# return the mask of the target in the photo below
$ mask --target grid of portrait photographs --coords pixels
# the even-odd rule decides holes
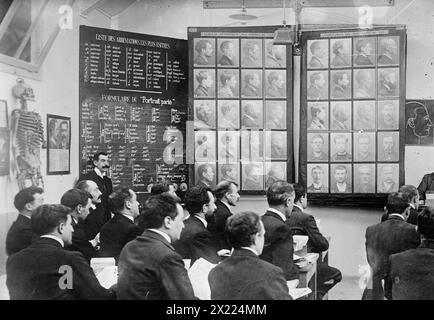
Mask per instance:
[[[235,181],[242,191],[265,191],[274,181],[287,179],[287,85],[286,47],[281,45],[273,45],[272,40],[267,38],[217,37],[193,38],[193,103],[195,142],[195,183],[213,187],[219,182],[225,180]]]
[[[399,181],[399,145],[400,49],[399,36],[376,36],[359,37],[308,39],[305,46],[306,79],[307,177],[307,189],[309,193],[378,194],[398,191]]]

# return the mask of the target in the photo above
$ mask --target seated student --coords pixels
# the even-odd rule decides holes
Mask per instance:
[[[43,193],[44,193],[43,189],[36,187],[30,187],[23,189],[17,193],[14,199],[14,205],[19,213],[17,218],[8,231],[6,238],[6,254],[9,256],[29,246],[35,236],[31,228],[31,221],[32,211],[42,204],[44,203]]]
[[[292,231],[294,235],[308,235],[307,251],[318,253],[325,251],[329,248],[328,240],[322,235],[318,228],[315,220],[313,216],[304,212],[307,206],[307,194],[305,188],[300,184],[293,183],[293,185],[295,192],[294,206],[291,214],[287,217],[286,224]],[[318,286],[317,291],[317,297],[320,299],[342,279],[342,273],[337,269],[330,266],[326,263],[318,261],[317,266],[317,282]]]
[[[407,212],[410,208],[407,200],[402,192],[395,192],[388,195],[387,202],[385,209],[388,216],[385,221],[368,227],[366,231],[366,248],[367,260],[372,270],[372,288],[366,288],[362,299],[384,300],[384,296],[388,299],[392,298],[391,293],[392,280],[388,274],[388,263],[390,255],[410,249],[415,248],[420,244],[420,238],[415,226],[406,222]],[[384,286],[384,291],[381,282],[384,278],[385,281]]]
[[[101,229],[100,234],[100,238],[101,248],[99,254],[100,257],[114,257],[117,263],[120,252],[122,249],[129,241],[133,240],[138,236],[142,234],[143,229],[135,224],[135,220],[139,215],[139,204],[136,193],[132,190],[125,187],[121,187],[113,192],[109,197],[108,201],[110,209],[114,214],[113,218],[106,223]]]
[[[417,219],[419,207],[419,193],[416,187],[412,185],[404,185],[399,188],[399,192],[402,192],[403,194],[408,200],[410,207],[410,208],[406,222],[415,225],[417,225]]]
[[[417,219],[418,230],[421,235],[421,245],[417,248],[394,254],[390,256],[390,277],[393,281],[392,290],[392,300],[434,300],[434,276],[432,269],[434,262],[434,208],[427,207],[422,210]]]
[[[11,300],[71,300],[94,299],[115,299],[115,291],[106,289],[100,285],[93,271],[81,253],[65,250],[64,246],[72,243],[72,235],[73,229],[72,224],[71,211],[68,207],[61,205],[41,205],[33,213],[31,223],[33,231],[40,237],[27,248],[9,257],[6,267],[7,279],[7,285]]]
[[[91,195],[85,191],[77,189],[71,189],[64,193],[60,201],[62,205],[68,207],[72,210],[71,215],[72,220],[71,224],[74,229],[72,237],[72,245],[67,248],[69,250],[81,252],[88,263],[97,254],[96,247],[98,243],[96,240],[88,240],[87,236],[85,232],[84,222],[89,214],[89,210],[92,204]]]
[[[242,212],[229,217],[225,231],[230,244],[234,249],[233,254],[211,270],[208,277],[211,293],[211,299],[216,300],[292,300],[288,292],[288,287],[282,269],[259,258],[264,246],[264,227],[259,215],[253,212]]]
[[[428,174],[425,174],[423,177],[418,187],[417,188],[419,192],[420,199],[422,200],[426,200],[426,191],[434,191],[434,172]]]
[[[182,206],[169,194],[161,194],[156,196],[151,196],[146,202],[142,213],[139,219],[141,225],[146,229],[143,234],[125,245],[120,254],[118,266],[119,274],[117,288],[117,298],[122,300],[126,299],[137,300],[195,300],[193,289],[181,257],[174,249],[172,243],[178,239],[184,226]]]
[[[178,241],[174,243],[175,251],[181,255],[183,259],[191,259],[191,266],[198,258],[203,258],[214,264],[218,263],[220,260],[217,248],[211,233],[207,229],[207,216],[213,215],[216,209],[214,197],[210,189],[205,187],[193,187],[187,191],[185,198],[185,207],[190,214],[190,215],[185,221],[185,226]]]
[[[277,181],[270,186],[267,191],[267,201],[270,207],[262,217],[265,230],[265,241],[263,253],[260,257],[264,260],[273,264],[281,268],[285,275],[286,280],[298,280],[299,273],[297,268],[293,261],[293,242],[292,233],[288,226],[285,224],[286,218],[292,211],[295,195],[293,186],[287,182],[283,181]]]

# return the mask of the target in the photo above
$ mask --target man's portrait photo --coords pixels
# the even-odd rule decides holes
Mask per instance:
[[[287,166],[286,162],[266,162],[265,165],[265,174],[266,172],[265,181],[265,188],[268,189],[268,187],[272,185],[274,182],[279,181],[286,181],[287,175]]]
[[[398,192],[399,186],[399,164],[377,164],[377,172],[378,176],[377,181],[377,193],[385,193]]]
[[[241,157],[242,161],[263,161],[263,132],[258,130],[241,130]]]
[[[215,100],[194,100],[194,129],[215,129]]]
[[[399,128],[398,117],[399,119],[399,100],[385,100],[381,101],[378,101],[378,130],[398,130]]]
[[[307,156],[307,161],[328,161],[328,133],[308,133]]]
[[[241,39],[241,66],[244,67],[262,67],[262,39]]]
[[[273,45],[273,40],[271,39],[266,39],[265,42],[266,51],[265,66],[269,68],[285,68],[286,66],[286,46],[284,45]]]
[[[266,101],[265,112],[265,129],[286,129],[286,122],[287,118],[286,107],[286,101]]]
[[[250,162],[252,163],[242,164],[243,176],[242,186],[242,190],[264,190],[264,185],[263,187],[264,182],[263,163],[261,162]]]
[[[337,71],[331,71],[331,99],[351,99],[351,90],[352,89],[351,82],[351,70],[341,70]]]
[[[214,70],[210,69],[194,69],[194,97],[215,97],[215,83],[214,76],[215,78]]]
[[[377,153],[378,151],[378,161],[399,161],[399,132],[378,132],[378,143],[377,141],[378,148]]]
[[[236,162],[240,160],[239,151],[239,131],[219,131],[218,134],[218,159],[219,163],[231,163]]]
[[[307,191],[309,193],[328,193],[329,188],[328,185],[328,164],[307,164],[307,186],[308,184]]]
[[[351,101],[343,101],[341,102],[331,102],[331,124],[330,126],[331,130],[342,130],[346,131],[351,130]]]
[[[261,100],[243,100],[241,103],[241,128],[249,128],[254,129],[263,128],[263,108]]]
[[[239,124],[240,121],[239,116],[239,101],[229,100],[218,100],[218,107],[217,120],[219,129],[239,129],[240,125]]]
[[[266,143],[266,159],[277,160],[287,160],[287,131],[265,131]]]
[[[326,100],[328,97],[328,78],[327,71],[308,71],[307,73],[308,87],[307,92],[307,96],[309,100]]]
[[[331,176],[330,193],[352,193],[352,172],[350,164],[331,164]]]
[[[307,129],[310,130],[328,130],[329,126],[328,121],[328,102],[308,102],[307,119],[308,126]]]
[[[215,52],[214,48],[215,44],[215,39],[196,38],[194,41],[194,66],[215,66]]]
[[[216,145],[215,134],[217,134],[213,131],[201,131],[195,131],[195,162],[202,162],[215,161],[216,159],[215,153],[216,149]]]
[[[378,69],[378,97],[395,97],[399,96],[399,68],[388,68],[386,69]]]
[[[249,98],[262,98],[262,70],[242,70],[241,73],[242,82],[241,89],[241,96]]]
[[[399,36],[393,36],[391,37],[379,37],[378,40],[379,45],[378,50],[378,65],[395,65],[399,63]]]
[[[286,71],[284,70],[266,70],[265,76],[267,81],[266,92],[266,97],[269,98],[285,98],[286,96]]]
[[[219,69],[218,72],[218,92],[217,94],[218,98],[239,98],[239,85],[238,81],[239,77],[239,71],[236,69]]]
[[[330,47],[331,63],[330,63],[332,68],[351,67],[351,38],[347,39],[330,39]]]
[[[239,51],[239,43],[238,39],[218,39],[217,42],[218,48],[217,59],[217,63],[219,67],[239,67],[239,59],[238,55]]]
[[[308,61],[308,69],[327,68],[328,66],[328,40],[307,40],[308,53],[307,57]]]
[[[375,164],[354,164],[354,193],[375,193]]]
[[[61,149],[69,149],[70,145],[70,136],[69,121],[67,120],[60,120],[59,123],[59,128],[57,138],[58,144],[58,148]]]
[[[351,137],[351,133],[331,133],[330,140],[331,138],[331,161],[339,162],[342,161],[347,162],[352,160],[352,156],[351,151],[352,150],[351,143],[352,145]]]
[[[59,149],[58,142],[57,137],[58,139],[58,130],[59,132],[58,125],[58,119],[57,119],[51,118],[53,119],[49,119],[48,128],[48,145],[50,149]]]
[[[219,164],[218,166],[219,170],[219,174],[218,179],[219,177],[219,182],[224,181],[230,181],[234,182],[239,185],[240,180],[239,169],[240,166],[239,163],[232,163],[228,164]]]
[[[375,65],[376,50],[375,41],[375,37],[371,37],[367,38],[353,38],[354,50],[354,66],[371,66]]]
[[[364,132],[362,133],[354,133],[353,137],[354,141],[354,162],[375,162],[375,154],[376,150],[375,145],[375,132]]]
[[[432,115],[434,106],[434,100],[426,100],[424,101],[410,101],[406,103],[406,144],[413,145],[433,145],[433,119]]]
[[[196,186],[201,186],[210,188],[214,188],[216,184],[215,182],[216,178],[216,174],[215,165],[214,163],[204,163],[196,162],[195,165],[195,182]]]
[[[359,131],[364,130],[362,131],[371,130],[375,130],[376,120],[376,114],[375,101],[353,101],[354,111],[354,129]]]
[[[371,98],[375,98],[375,81],[374,83],[375,75],[375,69],[354,69],[354,98],[360,99]]]

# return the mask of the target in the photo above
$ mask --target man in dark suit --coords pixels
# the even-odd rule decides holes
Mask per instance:
[[[183,220],[184,216],[183,209],[173,196],[166,194],[152,196],[146,201],[143,212],[139,219],[141,226],[147,229],[143,234],[125,245],[120,254],[118,266],[119,274],[117,288],[117,299],[146,300],[190,300],[195,299],[193,289],[181,257],[174,249],[171,243],[179,239],[182,230],[184,226]]]
[[[227,236],[230,244],[234,249],[233,254],[210,271],[208,278],[211,291],[211,299],[216,300],[292,300],[289,295],[285,277],[281,268],[263,260],[258,257],[262,252],[264,244],[264,226],[259,216],[253,212],[244,212],[233,215],[228,219],[227,230]]]
[[[220,260],[217,248],[212,235],[210,231],[207,230],[207,217],[213,215],[216,209],[214,197],[210,189],[205,187],[193,187],[187,191],[184,201],[185,201],[185,208],[190,214],[189,218],[185,220],[185,226],[178,241],[174,243],[175,250],[181,255],[183,259],[191,259],[191,266],[198,258],[203,258],[216,265]]]
[[[103,288],[99,283],[93,271],[83,257],[81,253],[68,251],[62,247],[72,243],[73,228],[71,224],[72,220],[69,208],[62,205],[41,205],[34,211],[31,222],[33,231],[40,237],[27,248],[9,257],[6,268],[7,276],[7,285],[11,300],[63,300],[96,299],[113,299],[115,295],[114,291]]]
[[[404,185],[399,188],[399,192],[402,192],[404,196],[408,201],[410,208],[406,222],[415,225],[417,225],[417,219],[419,211],[419,193],[416,187],[412,185]]]
[[[6,254],[9,256],[29,246],[35,236],[31,228],[31,216],[34,209],[43,204],[44,200],[43,196],[44,190],[40,188],[32,186],[19,191],[14,198],[14,206],[20,212],[16,220],[11,226],[6,237]]]
[[[231,250],[231,247],[227,241],[226,237],[224,232],[227,220],[232,214],[231,211],[231,206],[236,206],[236,204],[239,200],[240,196],[238,192],[238,186],[235,182],[231,181],[222,181],[215,187],[214,193],[217,199],[216,202],[216,206],[217,208],[214,214],[209,218],[207,228],[211,233],[216,245],[218,250],[225,249]]]
[[[129,241],[133,240],[138,236],[142,234],[143,229],[136,225],[134,221],[139,215],[139,204],[136,193],[132,190],[125,187],[121,187],[109,196],[109,205],[111,210],[114,214],[113,218],[106,223],[102,228],[100,234],[100,238],[101,248],[99,254],[102,257],[114,257],[117,262],[120,253],[122,249]]]
[[[312,215],[305,213],[304,210],[307,206],[307,194],[304,187],[300,184],[293,184],[295,192],[294,206],[292,211],[285,223],[290,228],[294,235],[308,235],[307,252],[311,252],[320,253],[329,249],[329,245],[328,240],[322,235],[317,226],[315,219]],[[342,274],[338,269],[330,266],[322,261],[317,261],[317,279],[318,287],[317,298],[320,299],[342,279]]]
[[[421,243],[418,248],[412,249],[399,253],[394,254],[390,256],[390,277],[393,281],[392,290],[392,296],[393,300],[434,300],[434,277],[432,271],[432,267],[434,263],[434,211],[432,207],[426,207],[420,214],[417,219],[418,230],[421,235]]]
[[[418,187],[417,187],[419,194],[421,200],[426,200],[426,191],[434,191],[434,172],[431,173],[427,174],[426,173],[423,177]]]
[[[97,185],[102,194],[101,197],[101,205],[103,208],[100,213],[98,231],[107,221],[111,219],[111,214],[108,208],[108,196],[113,192],[113,187],[111,179],[107,176],[110,166],[107,153],[103,152],[99,152],[94,155],[93,160],[94,169],[88,173],[81,176],[79,181],[88,180],[94,181]]]
[[[385,298],[392,299],[391,294],[392,280],[389,276],[388,271],[388,263],[390,255],[414,248],[418,246],[420,242],[420,238],[415,226],[410,224],[405,221],[407,213],[410,207],[407,200],[402,193],[396,192],[388,195],[387,202],[385,209],[388,216],[385,221],[367,228],[366,233],[366,247],[367,259],[372,271],[372,289],[367,287],[363,295],[363,299],[381,300]],[[384,291],[380,281],[385,280]]]
[[[88,240],[85,230],[84,223],[89,214],[89,210],[92,204],[91,195],[85,191],[77,189],[71,189],[64,193],[60,201],[61,204],[71,209],[72,227],[74,228],[74,232],[72,236],[72,244],[68,248],[69,250],[81,252],[88,263],[97,254],[96,247],[99,241],[93,240]]]
[[[262,217],[265,229],[265,240],[264,249],[260,257],[264,260],[269,262],[281,268],[285,275],[286,280],[298,280],[299,272],[293,261],[293,242],[292,233],[289,227],[285,224],[286,218],[291,212],[293,207],[295,195],[293,186],[287,182],[283,181],[277,181],[268,188],[267,193],[267,201],[270,207]]]

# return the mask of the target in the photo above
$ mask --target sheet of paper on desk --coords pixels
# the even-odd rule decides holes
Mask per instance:
[[[307,295],[311,293],[313,291],[309,288],[296,288],[292,289],[289,289],[289,295],[295,300]]]
[[[188,271],[188,273],[194,292],[195,296],[201,300],[211,300],[211,294],[210,287],[208,281],[208,274],[216,265],[211,263],[203,258],[197,259]]]
[[[112,286],[117,283],[118,275],[118,271],[117,266],[107,266],[109,267],[104,267],[96,276],[99,282],[104,288],[108,289]]]

